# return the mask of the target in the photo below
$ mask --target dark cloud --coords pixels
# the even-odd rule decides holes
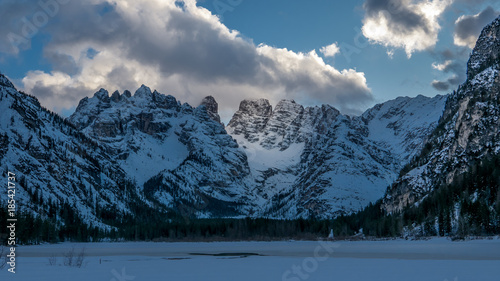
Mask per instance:
[[[467,59],[469,55],[468,49],[463,47],[454,47],[456,48],[451,48],[438,52],[431,52],[431,54],[439,63],[434,63],[433,68],[438,70],[444,73],[450,74],[450,76],[444,80],[440,81],[435,80],[431,84],[434,88],[440,91],[446,91],[455,88],[466,80],[466,65]]]
[[[38,11],[42,10],[37,6],[36,1],[28,0],[2,0],[0,4],[0,53],[12,54],[16,54],[20,51],[30,47],[31,43],[31,38],[40,31],[40,27],[32,26],[32,17]]]
[[[220,30],[215,29],[205,21],[181,10],[172,10],[169,15],[165,15],[165,22],[162,29],[151,29],[150,22],[146,19],[152,15],[139,15],[142,19],[138,21],[131,21],[114,7],[107,4],[91,5],[77,1],[62,8],[59,21],[65,24],[58,23],[47,27],[53,37],[52,41],[48,46],[48,53],[58,51],[58,47],[69,42],[73,45],[93,43],[101,46],[112,45],[118,42],[124,42],[122,46],[127,53],[128,58],[140,61],[146,64],[159,66],[164,75],[182,74],[198,80],[211,81],[218,79],[225,79],[235,82],[242,83],[250,77],[255,77],[260,63],[254,44],[241,39],[235,40],[231,38],[221,36]],[[53,61],[56,65],[59,61]]]
[[[433,81],[431,84],[436,90],[441,91],[448,91],[450,87],[449,83],[440,81]]]
[[[455,0],[455,2],[460,3],[464,3],[472,6],[473,7],[483,3],[493,3],[498,0]]]
[[[465,80],[465,75],[454,75],[449,78],[448,78],[447,82],[451,85],[458,85],[464,82]]]
[[[455,23],[454,40],[454,44],[461,46],[468,46],[469,48],[473,48],[478,37],[482,29],[499,15],[500,13],[490,6],[489,6],[481,12],[475,15],[465,15],[458,18]]]
[[[363,7],[369,17],[377,17],[380,12],[387,12],[390,16],[391,21],[389,27],[395,32],[401,33],[410,32],[415,29],[421,28],[427,31],[429,23],[423,15],[416,13],[414,9],[409,8],[407,1],[401,0],[367,0],[363,5]]]
[[[456,59],[457,55],[458,54],[454,51],[450,49],[447,49],[437,54],[440,56],[445,60],[451,60]]]
[[[170,34],[174,33],[179,34],[172,37],[172,44],[165,42],[156,42],[152,34],[147,34],[129,47],[129,55],[153,64],[159,62],[163,72],[168,75],[176,73],[181,73],[203,81],[218,79],[228,80],[238,83],[244,83],[251,77],[256,77],[259,71],[261,62],[254,45],[240,38],[234,39],[221,36],[220,31],[215,29],[202,20],[194,18],[186,12],[174,11],[166,25],[166,32]]]
[[[60,71],[70,75],[74,75],[74,74],[78,73],[79,69],[78,65],[72,57],[66,54],[62,54],[58,52],[45,52],[45,57],[52,63],[54,71]]]
[[[127,24],[113,6],[105,2],[98,4],[91,4],[86,1],[72,1],[68,4],[60,7],[60,11],[57,17],[57,21],[53,21],[48,25],[46,29],[52,36],[51,44],[57,45],[83,43],[90,41],[100,42],[104,44],[114,43],[119,38],[123,38],[132,32],[135,27],[131,24]]]
[[[465,77],[466,69],[466,64],[464,61],[456,59],[447,65],[446,65],[442,71],[445,73],[451,73],[455,75],[459,78],[463,78],[463,79],[460,83],[465,81],[466,75]]]
[[[454,88],[466,80],[466,74],[467,62],[470,52],[470,48],[473,48],[478,37],[482,29],[495,18],[496,18],[499,13],[490,6],[479,13],[474,15],[463,15],[456,20],[455,25],[454,42],[457,46],[437,53],[431,52],[438,62],[442,62],[433,64],[434,68],[446,73],[450,74],[450,76],[444,80],[432,82],[432,86],[438,90],[443,91]],[[473,1],[460,1],[472,4]]]

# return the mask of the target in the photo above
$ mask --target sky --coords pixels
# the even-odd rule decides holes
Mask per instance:
[[[0,71],[12,80],[17,88],[37,97],[44,106],[66,116],[73,112],[80,99],[92,95],[101,88],[113,91],[136,90],[143,84],[197,107],[206,95],[213,95],[218,102],[221,118],[227,122],[243,99],[268,98],[274,105],[281,99],[293,99],[306,106],[331,104],[346,114],[357,115],[373,105],[401,96],[432,96],[449,93],[465,81],[466,63],[481,29],[500,14],[500,2],[493,0],[355,0],[350,1],[304,0],[87,0],[1,0],[0,5]]]

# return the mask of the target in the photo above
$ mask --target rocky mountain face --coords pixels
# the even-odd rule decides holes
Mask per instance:
[[[245,189],[242,179],[248,175],[249,170],[245,154],[225,131],[218,114],[218,105],[213,97],[206,97],[198,107],[194,108],[187,104],[182,104],[172,97],[153,92],[146,86],[142,86],[132,95],[127,91],[122,94],[115,92],[109,97],[108,91],[100,90],[91,98],[85,98],[81,101],[74,114],[69,117],[69,121],[83,133],[101,144],[128,176],[134,179],[141,191],[147,198],[168,208],[195,211],[198,216],[239,215],[239,208]]]
[[[386,189],[396,178],[401,167],[422,148],[422,144],[433,129],[442,113],[446,97],[442,96],[431,98],[421,96],[414,98],[401,98],[378,105],[358,117],[343,116],[338,110],[328,105],[312,107],[304,107],[291,100],[281,100],[273,110],[267,99],[242,101],[238,110],[228,125],[227,130],[246,152],[251,173],[247,180],[247,185],[250,189],[255,203],[250,210],[254,215],[291,218],[298,217],[330,217],[344,213],[350,213],[358,210],[382,197]]]
[[[470,203],[479,204],[483,199],[485,208],[493,208],[492,202],[494,202],[498,192],[498,184],[485,182],[486,177],[497,177],[491,173],[489,161],[496,161],[500,151],[500,83],[499,79],[500,61],[500,17],[483,29],[470,58],[467,65],[467,80],[454,92],[449,97],[442,117],[437,128],[430,137],[423,151],[403,170],[402,175],[388,191],[384,199],[383,208],[389,212],[398,212],[407,208],[418,205],[433,192],[441,189],[445,186],[462,186],[466,178],[477,177],[477,181],[463,193],[456,193],[452,198],[454,206],[452,218],[452,224],[455,231],[458,226],[458,222],[468,207],[463,207]],[[482,170],[490,171],[483,176],[478,177]]]
[[[112,210],[116,217],[132,213],[128,205],[138,198],[132,183],[128,181],[125,171],[118,166],[115,160],[107,155],[103,146],[82,133],[60,117],[42,107],[36,98],[18,91],[6,77],[0,74],[0,132],[0,156],[2,173],[13,172],[17,177],[16,198],[18,210],[37,215],[44,219],[50,218],[57,219],[60,224],[76,223],[74,218],[67,220],[67,209],[72,209],[79,215],[79,219],[89,226],[110,229],[101,216],[106,210]]]

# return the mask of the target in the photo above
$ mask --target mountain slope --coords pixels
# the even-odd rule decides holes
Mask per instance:
[[[131,213],[129,205],[137,195],[132,183],[128,181],[125,172],[117,166],[114,160],[107,156],[103,147],[87,137],[57,115],[43,108],[36,98],[17,91],[7,78],[0,73],[0,132],[1,136],[0,151],[1,168],[5,175],[9,171],[17,175],[16,201],[20,210],[45,219],[50,219],[59,225],[66,226],[80,220],[87,225],[104,229],[111,229],[103,219],[103,213],[112,209],[116,217]],[[74,217],[68,220],[68,212],[75,213]]]
[[[241,180],[248,174],[248,166],[246,162],[246,156],[236,143],[226,132],[217,113],[218,106],[213,97],[206,97],[198,108],[194,108],[187,104],[181,105],[173,96],[165,96],[142,85],[132,96],[128,90],[122,94],[115,92],[110,97],[107,91],[101,90],[91,98],[85,98],[81,101],[74,114],[68,120],[85,134],[105,147],[108,153],[128,175],[134,179],[148,198],[169,208],[180,209],[196,210],[199,216],[238,215],[237,207],[240,203],[245,187]]]
[[[69,121],[86,135],[99,143],[129,177],[134,179],[147,199],[191,216],[209,217],[246,215],[290,218],[316,216],[325,218],[356,211],[381,197],[386,187],[396,179],[398,170],[421,148],[421,144],[434,127],[441,113],[446,97],[427,98],[422,96],[415,98],[401,98],[378,105],[359,117],[345,116],[331,106],[304,107],[291,100],[283,100],[273,109],[267,100],[244,100],[225,130],[220,121],[217,102],[211,97],[205,98],[200,106],[194,108],[186,104],[181,105],[173,96],[166,96],[143,86],[133,94],[127,91],[122,94],[116,92],[111,95],[102,89],[92,97],[83,99]]]
[[[435,126],[442,113],[446,96],[439,96],[432,99],[421,96],[415,98],[401,98],[378,105],[364,113],[361,117],[351,117],[343,115],[334,108],[327,105],[306,108],[290,100],[279,101],[274,111],[267,100],[246,100],[241,102],[240,107],[228,125],[227,130],[247,153],[251,174],[248,185],[252,187],[255,214],[259,215],[290,218],[315,216],[320,217],[329,217],[344,213],[350,213],[358,210],[382,197],[387,186],[395,180],[398,172],[405,163],[422,148],[422,143]]]
[[[457,233],[461,221],[467,221],[471,219],[467,205],[472,204],[478,204],[485,207],[491,218],[495,217],[495,202],[500,203],[500,196],[498,192],[500,180],[495,171],[495,164],[500,154],[500,109],[500,84],[499,80],[500,62],[500,17],[483,29],[470,58],[468,62],[467,81],[458,88],[450,97],[447,102],[445,111],[437,129],[432,134],[423,152],[417,157],[403,170],[403,174],[389,190],[384,198],[383,208],[389,212],[400,212],[414,206],[418,206],[433,194],[447,188],[452,188],[456,191],[451,198],[449,204],[453,204],[452,208],[443,211],[444,204],[440,211],[440,216],[451,217],[452,232]],[[485,231],[489,226],[484,224],[481,228]]]

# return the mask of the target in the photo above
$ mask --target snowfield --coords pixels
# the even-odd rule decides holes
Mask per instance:
[[[72,281],[89,280],[121,281],[166,280],[215,280],[219,281],[260,280],[376,280],[399,280],[475,281],[500,280],[500,238],[490,240],[480,240],[461,242],[454,242],[444,239],[433,239],[429,241],[406,241],[402,240],[384,241],[332,242],[299,241],[279,242],[225,242],[203,243],[66,243],[54,245],[22,246],[17,249],[16,274],[7,272],[7,267],[0,271],[0,280],[68,280]],[[87,254],[82,268],[63,266],[63,255],[73,248],[77,252],[84,247]],[[49,257],[57,255],[56,265],[49,265]]]

